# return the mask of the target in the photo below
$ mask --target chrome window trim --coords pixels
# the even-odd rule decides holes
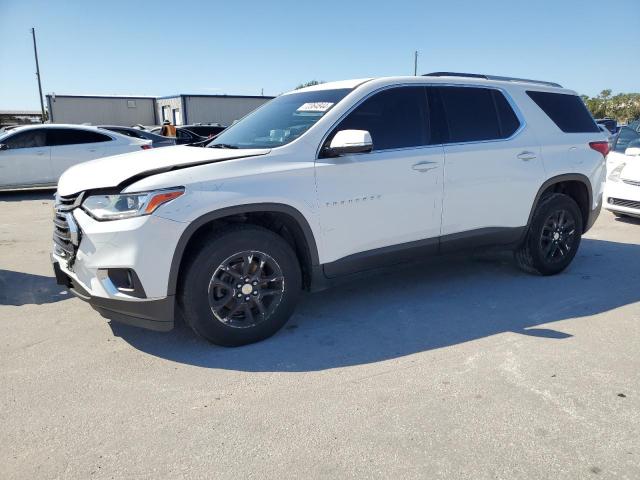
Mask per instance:
[[[519,122],[519,126],[511,136],[505,138],[484,140],[478,140],[462,142],[447,142],[435,144],[389,149],[372,150],[371,152],[358,154],[356,155],[366,155],[372,153],[391,151],[400,151],[405,150],[439,146],[443,147],[476,144],[499,142],[508,142],[519,136],[527,125],[526,121],[521,111],[507,90],[499,86],[487,85],[472,83],[459,84],[455,83],[441,83],[418,82],[414,83],[400,83],[381,87],[369,93],[353,105],[336,121],[332,125],[326,132],[317,148],[315,160],[321,160],[320,154],[322,147],[329,136],[340,122],[341,122],[354,110],[364,102],[376,94],[386,90],[394,88],[413,87],[451,87],[472,88],[491,89],[499,91],[504,96]]]

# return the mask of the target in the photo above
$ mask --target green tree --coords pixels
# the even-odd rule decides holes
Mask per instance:
[[[615,119],[619,122],[628,122],[640,117],[640,93],[621,93],[613,95],[611,89],[604,89],[597,97],[589,97],[583,94],[581,97],[592,115],[596,118],[610,117]]]

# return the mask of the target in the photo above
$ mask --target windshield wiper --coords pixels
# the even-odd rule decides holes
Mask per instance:
[[[234,149],[238,149],[239,147],[235,145],[220,143],[216,144],[214,144],[207,146],[210,148],[215,148]]]

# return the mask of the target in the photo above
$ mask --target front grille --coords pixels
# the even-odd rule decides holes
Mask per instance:
[[[609,204],[629,208],[640,209],[640,201],[634,201],[621,199],[610,197],[608,200]]]
[[[55,253],[60,256],[66,259],[69,267],[71,267],[75,258],[79,242],[79,232],[71,214],[72,211],[79,206],[82,200],[82,194],[74,196],[63,197],[56,194],[56,199],[54,209],[54,217],[53,221],[54,225],[53,237]]]
[[[640,181],[631,180],[627,180],[623,179],[622,181],[626,184],[637,186],[640,186]]]

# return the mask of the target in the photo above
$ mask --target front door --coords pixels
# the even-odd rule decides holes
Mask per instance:
[[[0,187],[45,185],[54,183],[50,160],[50,149],[46,144],[45,129],[39,128],[19,131],[1,141],[6,147],[0,151]]]
[[[370,131],[373,142],[373,152],[345,155],[334,158],[319,158],[316,162],[316,177],[319,206],[319,215],[325,258],[321,258],[322,263],[340,262],[324,267],[327,275],[363,270],[376,264],[376,259],[395,258],[389,250],[401,251],[429,239],[435,250],[440,230],[444,155],[442,145],[432,143],[426,89],[420,86],[407,86],[387,89],[377,93],[362,102],[337,125],[327,139],[327,144],[337,131],[351,129]]]

